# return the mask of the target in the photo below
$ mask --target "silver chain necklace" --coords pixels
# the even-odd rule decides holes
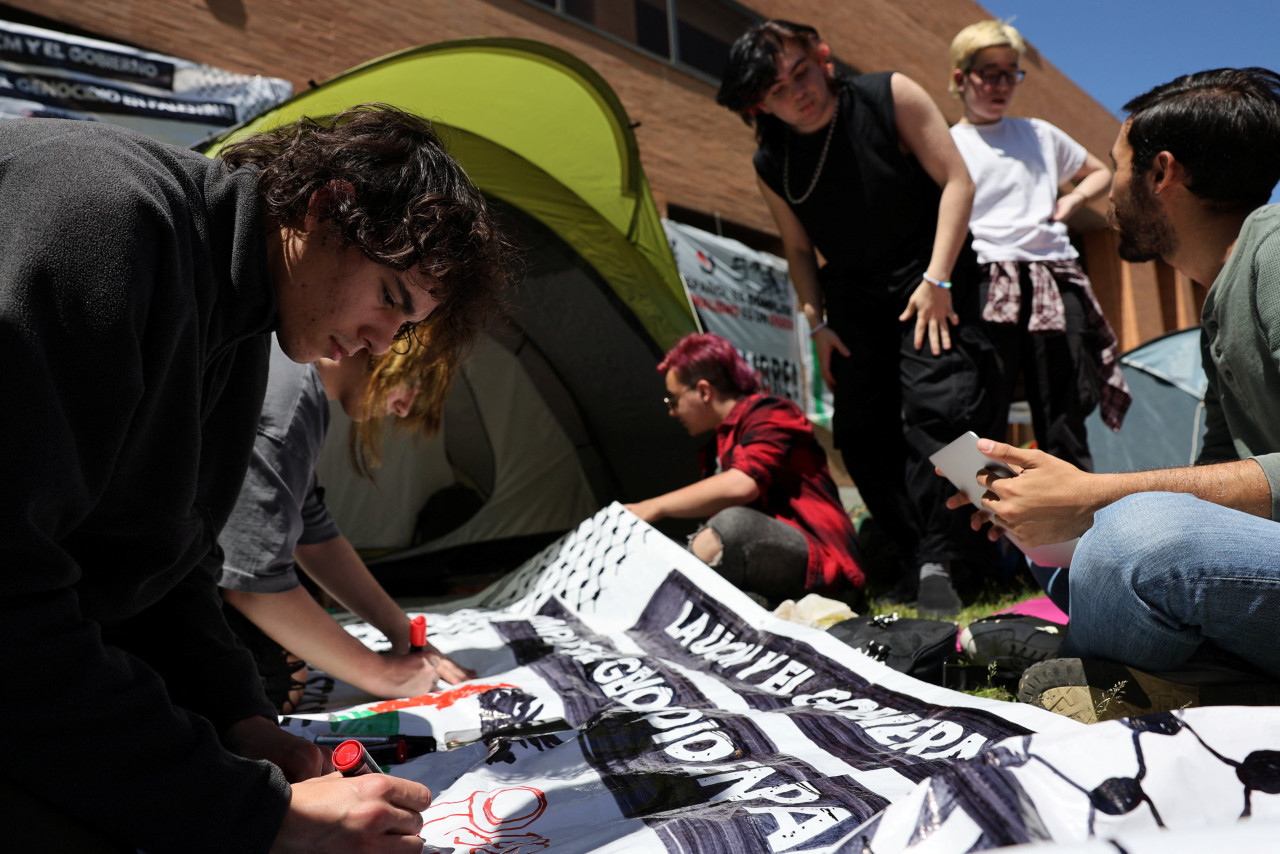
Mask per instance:
[[[816,167],[810,183],[806,191],[798,198],[792,197],[790,189],[789,172],[790,148],[790,134],[788,134],[788,143],[784,152],[784,165],[783,184],[784,194],[788,202],[793,205],[797,205],[806,201],[815,189],[823,169],[833,135],[835,130],[839,104],[837,98],[834,105],[832,117],[829,122],[828,132]]]

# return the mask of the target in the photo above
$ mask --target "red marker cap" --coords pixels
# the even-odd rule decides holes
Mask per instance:
[[[411,620],[411,624],[410,647],[412,651],[420,651],[424,649],[427,641],[427,624],[426,617],[422,615],[418,615]]]
[[[347,740],[334,749],[332,759],[335,768],[345,776],[355,776],[368,773],[381,773],[381,769],[368,754],[363,744],[355,740]]]

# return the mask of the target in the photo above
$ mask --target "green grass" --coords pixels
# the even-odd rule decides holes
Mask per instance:
[[[1016,702],[1016,698],[1009,692],[1003,688],[996,686],[988,686],[990,687],[960,692],[973,696],[1004,702]]]
[[[966,606],[953,621],[963,627],[969,623],[1030,599],[1044,596],[1043,591],[1028,579],[1017,577],[1006,585],[998,587],[991,585],[986,586],[979,590],[972,604]],[[874,615],[897,612],[903,617],[919,617],[917,609],[905,605],[879,606],[870,604],[867,613]]]

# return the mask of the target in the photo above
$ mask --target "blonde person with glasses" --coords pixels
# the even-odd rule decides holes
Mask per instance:
[[[1066,220],[1089,201],[1107,192],[1113,175],[1102,161],[1057,127],[1041,119],[1004,117],[1026,72],[1019,67],[1026,45],[1016,29],[998,20],[985,20],[963,29],[951,43],[951,91],[964,102],[964,117],[950,131],[976,185],[970,226],[981,269],[982,322],[1004,365],[1005,399],[1009,398],[1021,375],[1039,448],[1084,469],[1092,470],[1084,418],[1098,404],[1105,423],[1118,430],[1130,398],[1117,363],[1116,339],[1101,310],[1068,236]]]

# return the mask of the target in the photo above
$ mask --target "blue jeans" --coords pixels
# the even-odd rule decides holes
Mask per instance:
[[[1052,603],[1060,609],[1063,613],[1070,614],[1069,599],[1069,568],[1044,567],[1027,560],[1028,569],[1033,578],[1049,598]]]
[[[1104,658],[1149,671],[1169,670],[1183,664],[1207,642],[1240,658],[1276,678],[1280,678],[1280,523],[1214,505],[1181,493],[1140,493],[1118,501],[1096,514],[1094,525],[1080,540],[1070,568],[1070,631],[1058,654],[1065,657]]]

